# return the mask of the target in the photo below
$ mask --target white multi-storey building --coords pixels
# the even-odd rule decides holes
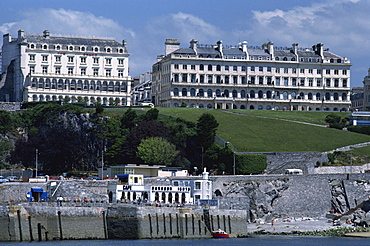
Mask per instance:
[[[152,103],[151,93],[152,77],[151,73],[147,72],[148,73],[142,74],[139,77],[139,84],[133,87],[131,95],[132,99],[132,105],[147,106]]]
[[[47,29],[41,34],[25,34],[23,30],[18,30],[18,38],[12,38],[11,34],[3,34],[2,61],[2,67],[3,75],[0,84],[0,101],[20,102],[35,101],[52,101],[83,102],[90,104],[97,102],[107,105],[130,105],[131,79],[128,72],[129,56],[126,47],[126,42],[119,43],[111,38],[100,38],[69,36],[51,35]]]
[[[236,46],[225,46],[219,40],[216,45],[199,45],[197,40],[191,40],[189,48],[180,48],[180,44],[177,39],[167,39],[165,43],[165,55],[157,57],[158,62],[153,65],[152,80],[152,97],[156,106],[167,107],[174,107],[183,106],[205,108],[238,109],[294,110],[317,111],[325,110],[330,111],[347,111],[350,106],[350,62],[347,58],[336,55],[323,48],[323,44],[318,44],[309,49],[302,49],[295,43],[289,48],[277,48],[270,42],[259,47],[249,47],[245,41]]]

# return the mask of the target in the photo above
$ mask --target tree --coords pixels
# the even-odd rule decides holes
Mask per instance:
[[[130,129],[136,124],[137,120],[137,115],[135,111],[130,108],[129,108],[123,115],[121,119],[121,127],[124,129]]]
[[[145,118],[148,120],[154,120],[154,121],[158,119],[159,110],[155,108],[151,108],[153,109],[148,110],[145,115]]]
[[[8,111],[0,110],[0,134],[5,134],[11,130],[12,130],[12,119],[10,113]]]
[[[198,145],[204,147],[204,149],[207,149],[213,145],[215,140],[217,127],[219,126],[219,125],[215,118],[212,114],[208,113],[203,113],[198,120],[197,125]]]
[[[137,149],[137,156],[142,159],[145,163],[149,164],[153,164],[170,166],[174,161],[179,152],[176,150],[176,146],[165,139],[160,137],[151,137],[146,139],[143,139]]]

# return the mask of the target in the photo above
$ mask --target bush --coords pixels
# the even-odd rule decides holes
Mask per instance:
[[[255,174],[260,174],[264,172],[266,170],[267,166],[267,159],[265,155],[261,154],[252,154],[248,155],[236,155],[236,173],[240,175]]]

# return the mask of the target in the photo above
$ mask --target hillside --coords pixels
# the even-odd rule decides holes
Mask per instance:
[[[206,112],[213,114],[220,124],[217,133],[223,139],[232,143],[238,151],[245,152],[288,152],[311,151],[317,151],[322,152],[353,144],[365,142],[370,142],[370,136],[328,128],[286,121],[280,119],[285,119],[305,122],[324,125],[323,119],[331,112],[284,112],[248,110],[233,110],[236,112],[252,115],[252,114],[271,118],[252,117],[247,115],[233,114],[220,110],[215,110],[191,108],[158,108],[161,114],[182,118],[191,121],[196,122],[200,115]],[[346,113],[335,113],[344,117]]]

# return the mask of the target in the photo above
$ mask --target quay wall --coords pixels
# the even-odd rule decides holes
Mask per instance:
[[[99,207],[50,206],[50,203],[28,203],[17,205],[0,207],[0,241],[36,241],[59,240],[104,239],[145,239],[168,238],[211,238],[211,230],[224,229],[233,237],[247,237],[247,230],[246,211],[234,210],[221,210],[214,208],[204,209],[197,207],[192,208],[178,207],[163,207],[137,206],[125,204],[103,204]]]

